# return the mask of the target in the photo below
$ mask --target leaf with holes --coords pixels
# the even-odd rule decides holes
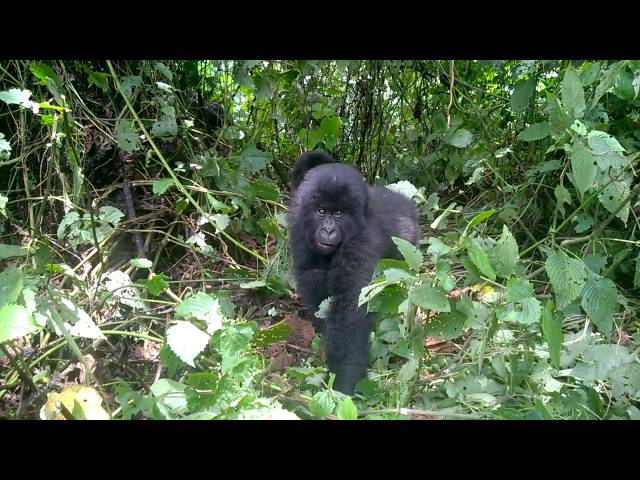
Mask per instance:
[[[514,322],[526,325],[530,325],[539,321],[541,316],[542,309],[539,301],[535,298],[531,297],[532,298],[527,298],[517,303],[512,303],[496,308],[496,316],[499,321],[508,322]]]
[[[534,293],[533,286],[529,281],[516,277],[512,277],[507,281],[506,292],[505,297],[507,301],[512,302],[520,302],[525,300],[525,299],[533,297]]]
[[[405,259],[411,269],[417,272],[420,268],[423,262],[423,257],[421,252],[413,245],[409,242],[403,239],[396,237],[392,237],[393,241],[398,248],[398,249]]]
[[[626,167],[628,163],[623,154],[625,150],[616,139],[607,133],[602,131],[592,130],[587,137],[589,146],[591,149],[600,169],[604,172],[608,172],[609,169],[620,170]]]
[[[174,325],[169,328],[166,333],[167,342],[172,351],[184,362],[190,366],[195,367],[194,360],[205,348],[208,343],[210,336],[196,327],[192,323],[185,321],[177,321]]]
[[[271,162],[272,158],[271,154],[258,150],[255,145],[247,145],[240,154],[241,168],[244,172],[251,174],[261,171]]]
[[[581,142],[577,142],[573,146],[571,157],[571,163],[573,178],[573,182],[582,197],[589,188],[592,188],[597,172],[597,163],[594,157],[591,153]]]
[[[583,309],[589,317],[598,328],[598,330],[610,338],[613,326],[613,314],[618,310],[618,294],[616,286],[610,279],[599,276],[593,275],[587,281],[583,291],[581,305]]]
[[[629,196],[630,192],[629,184],[624,181],[613,181],[606,186],[603,191],[599,194],[598,198],[603,206],[611,213],[615,212],[626,198]],[[626,225],[630,211],[629,203],[627,202],[622,209],[617,212],[616,217],[620,219]]]
[[[139,139],[134,127],[134,125],[132,121],[124,119],[119,119],[116,124],[115,133],[116,140],[119,148],[130,153],[139,147]]]
[[[559,250],[548,257],[545,263],[545,268],[555,292],[557,293],[558,308],[562,309],[576,298],[582,291],[585,284],[586,270],[586,266],[582,260],[569,258],[564,252]]]

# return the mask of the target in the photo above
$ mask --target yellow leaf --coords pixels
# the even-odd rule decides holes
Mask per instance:
[[[73,412],[76,401],[87,420],[108,420],[109,416],[102,406],[102,399],[99,394],[94,388],[87,386],[74,384],[66,387],[61,393],[53,392],[48,394],[48,399],[41,412],[41,418],[48,420],[63,420],[65,418],[61,411],[55,404],[60,401],[69,412]]]

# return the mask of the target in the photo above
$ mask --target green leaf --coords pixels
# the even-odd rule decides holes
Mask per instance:
[[[0,308],[0,343],[19,338],[43,328],[34,321],[31,312],[21,305],[9,304]]]
[[[215,299],[203,292],[198,292],[197,294],[189,296],[180,304],[176,307],[175,314],[177,318],[184,318],[188,319],[194,317],[207,323],[207,331],[210,335],[222,327],[222,323],[224,319],[219,299]]]
[[[168,277],[164,274],[156,274],[152,278],[145,281],[141,282],[151,295],[157,296],[163,293],[170,285],[165,281]]]
[[[309,409],[312,415],[319,418],[324,418],[331,414],[334,410],[336,405],[329,391],[321,391],[314,394],[314,395],[309,403]]]
[[[428,242],[430,245],[426,252],[434,258],[441,256],[451,251],[452,249],[451,247],[445,244],[439,239],[435,237],[429,237]]]
[[[585,283],[586,271],[586,267],[583,261],[576,259],[569,258],[563,251],[559,250],[548,257],[545,263],[545,268],[555,292],[556,292],[558,308],[562,309],[570,303],[581,293]]]
[[[624,67],[625,63],[624,61],[620,61],[611,65],[603,74],[600,82],[596,88],[593,100],[591,101],[591,105],[595,106],[600,99],[610,88],[614,83],[618,76],[619,71]]]
[[[531,78],[520,82],[514,87],[513,93],[511,97],[511,103],[512,109],[514,113],[518,113],[522,112],[526,108],[530,101],[530,99],[534,92],[534,82]]]
[[[152,186],[152,190],[154,194],[159,196],[163,194],[174,184],[174,180],[171,178],[164,178],[153,181]]]
[[[385,186],[388,190],[403,194],[409,199],[413,199],[414,197],[419,195],[418,190],[411,182],[404,180],[399,182],[387,185]]]
[[[27,249],[18,245],[0,244],[0,259],[15,257],[21,257],[27,255]]]
[[[5,160],[10,158],[11,148],[10,143],[5,139],[5,135],[0,132],[0,160]],[[0,194],[0,196],[3,200],[3,202],[0,206],[0,210],[5,216],[6,214],[4,209],[6,205],[7,197],[4,195]]]
[[[43,63],[36,63],[29,66],[30,70],[37,79],[40,80],[39,84],[43,85],[47,85],[49,79],[57,79],[57,76],[51,67]]]
[[[533,297],[534,293],[533,285],[527,280],[516,277],[512,277],[507,281],[506,292],[505,297],[507,301],[512,302],[519,302],[523,301],[528,298]]]
[[[154,122],[152,126],[152,133],[154,137],[170,140],[176,136],[178,132],[178,128],[176,120],[174,107],[166,105],[162,109],[162,117]]]
[[[95,85],[99,88],[105,93],[108,91],[109,85],[109,81],[110,75],[105,72],[99,72],[93,71],[89,74],[88,81],[88,86]]]
[[[491,209],[493,210],[488,210],[480,213],[475,216],[470,222],[467,227],[465,231],[471,229],[480,223],[489,218],[496,213],[496,210]]]
[[[625,151],[616,138],[611,136],[605,132],[593,130],[588,135],[587,140],[600,169],[604,172],[608,172],[609,169],[620,170],[624,168],[629,164],[622,153]]]
[[[409,295],[410,301],[424,309],[439,312],[450,312],[451,310],[448,298],[444,290],[439,287],[432,287],[426,283],[412,289]]]
[[[487,253],[476,244],[474,240],[467,239],[465,243],[466,243],[467,252],[471,261],[479,270],[483,274],[491,280],[496,280],[496,273],[491,264]]]
[[[636,263],[634,279],[634,287],[636,288],[640,288],[640,254],[639,254],[636,259]]]
[[[562,321],[554,314],[554,302],[550,300],[546,302],[545,307],[542,313],[542,330],[548,345],[551,361],[556,370],[560,368],[560,351],[564,338],[562,330]]]
[[[330,116],[322,119],[321,123],[320,128],[323,134],[323,139],[327,148],[332,150],[336,145],[340,135],[340,130],[341,122],[339,117],[335,116]]]
[[[293,330],[292,326],[287,320],[283,320],[267,328],[259,330],[254,336],[253,340],[256,346],[261,347],[265,347],[274,343],[285,340],[290,336]]]
[[[514,322],[526,325],[530,325],[540,320],[542,308],[539,301],[535,298],[531,297],[522,300],[522,301],[515,304],[510,303],[505,306],[503,306],[496,308],[496,316],[500,322]]]
[[[350,396],[341,401],[338,405],[336,409],[336,415],[339,420],[357,420],[357,409]]]
[[[587,281],[583,291],[581,305],[584,310],[589,317],[598,328],[598,330],[610,338],[613,326],[613,314],[618,310],[618,293],[615,283],[609,279],[600,276],[592,275]]]
[[[416,272],[418,272],[423,262],[423,256],[421,252],[413,245],[409,242],[403,239],[396,237],[392,237],[393,241],[411,269]]]
[[[447,292],[449,292],[455,288],[456,283],[455,278],[451,275],[452,269],[452,264],[445,260],[437,259],[435,263],[436,269],[436,277],[438,280],[438,284]]]
[[[519,139],[527,142],[534,141],[542,139],[546,137],[550,134],[552,130],[551,125],[547,122],[543,122],[534,124],[533,124],[521,131],[518,136]]]
[[[23,286],[24,277],[22,271],[15,267],[9,267],[0,273],[0,306],[3,306],[7,304],[15,303],[18,298]]]
[[[446,135],[443,140],[447,143],[458,148],[464,148],[470,145],[473,139],[473,134],[469,131],[465,129],[461,128],[450,134]]]
[[[561,214],[564,218],[565,214],[564,203],[571,205],[571,197],[570,193],[562,184],[558,184],[554,190],[554,193],[557,199],[556,208]]]
[[[129,263],[133,266],[137,268],[149,269],[153,266],[153,262],[145,258],[135,258],[129,260]]]
[[[615,212],[622,202],[629,196],[630,192],[629,186],[626,182],[618,181],[613,181],[607,185],[604,189],[598,196],[598,198],[602,205],[611,213]],[[616,214],[616,217],[620,219],[626,225],[630,211],[629,202]]]
[[[443,212],[443,213],[438,216],[429,226],[433,229],[437,229],[441,228],[440,226],[448,216],[453,208],[455,208],[456,204],[457,203],[453,202],[447,206]]]
[[[182,361],[195,368],[194,360],[197,355],[202,352],[207,345],[209,340],[209,335],[195,327],[192,323],[185,321],[178,321],[166,331],[167,344]]]
[[[577,142],[573,146],[571,157],[571,162],[573,178],[573,182],[582,197],[589,188],[592,188],[597,172],[597,163],[594,157],[586,147],[581,142]]]
[[[125,216],[123,212],[116,208],[111,206],[104,206],[100,207],[98,215],[99,219],[103,222],[110,223],[114,225],[118,225],[121,219]]]
[[[417,358],[411,358],[401,367],[398,373],[398,380],[401,385],[409,382],[415,377],[418,372],[419,362]]]
[[[249,174],[256,173],[262,170],[271,162],[272,158],[271,154],[263,152],[257,149],[255,145],[251,144],[246,146],[240,154],[241,167],[242,171]]]
[[[496,273],[504,278],[508,278],[513,274],[519,258],[519,251],[517,243],[514,237],[505,224],[503,226],[502,233],[500,238],[488,253],[491,263],[495,267]]]
[[[25,90],[13,88],[5,91],[0,91],[0,100],[8,104],[19,104],[24,105],[30,103],[31,91],[24,89]]]
[[[163,63],[159,62],[158,61],[155,65],[156,70],[158,70],[168,81],[172,81],[173,79],[173,74],[170,69],[166,67]]]
[[[561,88],[562,94],[562,100],[563,104],[573,118],[582,118],[585,110],[585,100],[583,87],[576,71],[573,67],[569,67],[565,72]]]
[[[465,314],[457,310],[447,313],[442,313],[428,322],[425,331],[426,335],[439,337],[445,339],[451,339],[459,337],[464,330],[467,318]]]
[[[58,227],[57,232],[57,238],[60,240],[64,239],[66,235],[66,228],[71,225],[72,225],[80,219],[79,213],[75,211],[69,211],[63,218]]]
[[[389,285],[396,283],[389,281],[381,281],[364,287],[361,289],[358,300],[358,307],[359,307],[366,303],[379,294]]]

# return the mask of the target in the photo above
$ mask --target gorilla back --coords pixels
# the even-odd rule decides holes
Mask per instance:
[[[366,377],[369,360],[369,336],[373,319],[366,312],[366,306],[357,308],[357,301],[361,289],[369,283],[376,263],[382,258],[401,258],[391,237],[396,236],[415,244],[418,238],[418,214],[415,204],[408,198],[385,188],[368,186],[359,172],[351,167],[336,162],[325,152],[316,151],[303,154],[296,162],[292,184],[295,188],[289,208],[288,221],[297,288],[313,324],[322,333],[328,367],[336,374],[335,389],[352,395],[357,382]],[[330,297],[331,303],[328,313],[323,320],[315,316],[321,302]]]

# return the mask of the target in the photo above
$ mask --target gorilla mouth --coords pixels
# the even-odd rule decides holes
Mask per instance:
[[[336,248],[339,244],[333,244],[320,242],[316,242],[317,248],[318,246],[320,250],[332,250]]]

